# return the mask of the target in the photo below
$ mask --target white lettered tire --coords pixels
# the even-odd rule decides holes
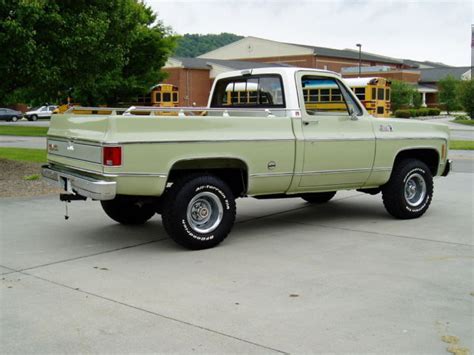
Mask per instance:
[[[393,216],[397,218],[404,219],[418,218],[426,212],[430,205],[433,195],[433,182],[432,173],[425,163],[416,159],[407,159],[400,162],[395,166],[389,181],[382,189],[382,196],[384,205],[387,211]]]
[[[189,249],[195,250],[211,248],[217,245],[225,239],[232,229],[235,219],[236,208],[234,195],[225,182],[213,175],[195,175],[176,181],[166,193],[162,213],[162,219],[165,230],[175,242]]]

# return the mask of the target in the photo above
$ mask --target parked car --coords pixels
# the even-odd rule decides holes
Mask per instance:
[[[30,121],[35,121],[39,118],[51,118],[53,111],[58,107],[55,105],[46,105],[38,107],[37,107],[30,110],[25,113],[25,117]]]
[[[67,193],[60,196],[63,201],[91,199],[100,200],[105,213],[118,223],[132,225],[145,223],[157,213],[161,214],[163,226],[173,240],[189,249],[203,249],[215,246],[224,240],[231,230],[236,214],[236,198],[249,196],[260,199],[277,198],[301,198],[312,204],[326,203],[340,190],[352,189],[374,195],[380,193],[387,212],[396,218],[403,219],[419,218],[428,210],[433,196],[433,177],[448,175],[452,164],[448,157],[449,127],[439,124],[373,117],[367,111],[355,94],[337,73],[306,68],[259,68],[219,74],[214,82],[208,106],[203,108],[165,108],[179,112],[177,116],[158,116],[161,107],[148,108],[150,115],[136,115],[133,111],[145,109],[132,107],[121,116],[115,112],[109,115],[54,115],[48,133],[48,165],[43,167],[42,175],[60,185]],[[359,204],[352,206],[354,210],[365,208]],[[192,115],[196,111],[201,111],[202,115]]]
[[[14,110],[7,108],[0,108],[0,120],[12,121],[15,122],[23,117],[23,113],[19,111]]]

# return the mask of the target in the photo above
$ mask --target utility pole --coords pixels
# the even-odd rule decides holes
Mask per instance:
[[[361,50],[362,44],[359,43],[355,45],[359,48],[359,56],[358,71],[359,75],[358,75],[360,78],[361,74]]]

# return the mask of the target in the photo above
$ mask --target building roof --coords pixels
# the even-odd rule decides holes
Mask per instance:
[[[213,64],[225,67],[230,69],[237,70],[260,68],[268,67],[270,63],[257,62],[230,60],[215,59],[199,58],[175,57],[171,57],[171,62],[176,66],[184,68],[193,69],[211,69]],[[286,67],[289,65],[278,63],[272,63],[271,66],[276,67]],[[171,65],[167,65],[167,67],[171,67]]]
[[[430,61],[420,61],[408,59],[403,59],[404,64],[405,64],[414,68],[426,69],[431,68],[438,68],[453,67],[451,66],[443,63]]]
[[[421,75],[420,78],[420,82],[437,82],[442,79],[448,76],[452,76],[456,79],[463,79],[463,76],[471,70],[471,67],[441,67],[443,68],[438,68],[418,69]]]
[[[354,59],[359,60],[359,54],[358,50],[352,49],[337,49],[325,47],[304,45],[291,43],[285,43],[290,45],[299,46],[313,49],[315,55],[341,58]],[[367,52],[361,51],[361,59],[368,61],[375,61],[387,63],[399,64],[403,64],[403,60],[391,57],[376,54]]]

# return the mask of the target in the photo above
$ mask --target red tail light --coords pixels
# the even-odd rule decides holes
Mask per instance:
[[[108,166],[120,166],[122,163],[122,147],[118,146],[114,147],[103,147],[103,165]]]

